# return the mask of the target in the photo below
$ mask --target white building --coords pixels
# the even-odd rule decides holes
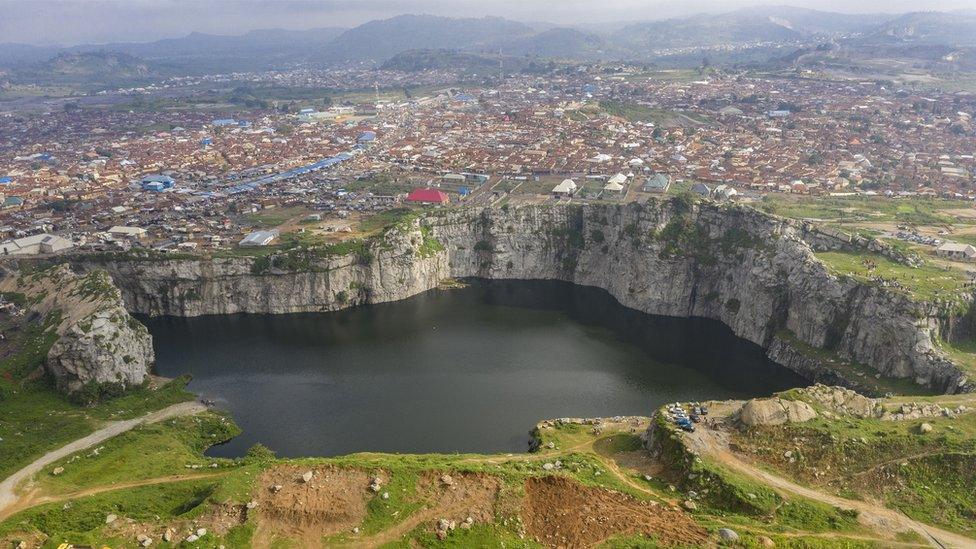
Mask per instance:
[[[577,191],[578,187],[576,183],[571,179],[566,179],[557,185],[552,189],[552,193],[558,195],[571,195]]]
[[[139,227],[123,226],[113,226],[108,231],[112,237],[122,239],[126,238],[131,239],[138,239],[146,236],[147,230]]]
[[[252,247],[267,246],[277,238],[280,233],[276,228],[272,230],[265,230],[255,231],[249,234],[239,242],[239,246],[244,247]]]
[[[0,255],[27,255],[50,254],[55,253],[72,248],[74,243],[60,236],[48,234],[39,234],[36,235],[0,242]]]
[[[964,260],[971,260],[976,259],[976,247],[971,245],[954,242],[945,242],[936,249],[937,255],[951,259]]]

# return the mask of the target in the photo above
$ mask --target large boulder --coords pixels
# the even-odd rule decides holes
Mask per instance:
[[[61,391],[71,394],[85,388],[92,392],[81,395],[85,401],[144,383],[154,362],[152,340],[147,328],[128,314],[120,291],[106,271],[98,269],[78,274],[69,265],[63,263],[47,267],[36,266],[30,270],[23,270],[16,275],[0,273],[0,291],[22,293],[28,298],[30,315],[44,324],[45,334],[57,336],[46,355],[45,368]]]
[[[146,327],[129,315],[124,306],[121,294],[106,271],[98,270],[79,275],[75,273],[66,265],[60,265],[30,277],[23,277],[26,281],[22,290],[40,300],[34,309],[52,319],[58,319],[57,330],[58,338],[48,352],[44,366],[62,392],[72,393],[90,385],[104,386],[110,383],[124,389],[144,383],[154,362],[152,339]]]
[[[90,383],[102,384],[115,383],[125,388],[141,385],[146,379],[154,359],[151,336],[143,325],[134,319],[119,305],[97,311],[68,327],[48,352],[46,366],[60,390],[70,393],[78,390]]]
[[[733,543],[738,542],[740,538],[737,532],[728,528],[722,528],[718,530],[718,534],[721,541],[725,543]]]
[[[743,406],[740,413],[740,421],[747,426],[774,425],[779,425],[787,423],[799,423],[811,420],[817,416],[816,411],[808,404],[801,401],[787,400],[777,397],[766,399],[753,399],[746,402]]]

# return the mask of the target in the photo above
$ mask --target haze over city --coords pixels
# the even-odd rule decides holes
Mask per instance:
[[[241,34],[250,30],[271,28],[304,29],[319,27],[351,27],[371,20],[405,14],[428,14],[458,17],[498,16],[521,21],[583,26],[689,16],[698,13],[714,13],[764,5],[783,5],[848,13],[899,13],[911,11],[970,9],[976,8],[973,0],[825,0],[782,2],[769,2],[742,0],[694,0],[686,3],[660,0],[532,0],[525,2],[510,0],[340,0],[218,0],[207,2],[192,0],[1,0],[0,5],[0,42],[68,45],[125,41],[141,42],[181,36],[191,32],[222,34]]]

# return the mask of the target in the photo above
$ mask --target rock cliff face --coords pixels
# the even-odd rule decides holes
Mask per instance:
[[[58,321],[52,329],[57,330],[58,337],[48,352],[45,365],[60,390],[71,393],[89,384],[116,384],[122,388],[140,385],[145,381],[154,361],[151,337],[147,329],[127,313],[119,290],[104,270],[93,270],[84,275],[78,275],[72,272],[67,265],[60,265],[36,273],[5,277],[0,284],[1,291],[22,292],[34,303],[31,310]]]
[[[439,282],[451,276],[446,254],[442,251],[426,253],[423,248],[424,234],[416,227],[411,230],[391,230],[380,245],[372,246],[367,257],[353,254],[340,256],[302,257],[295,261],[285,261],[283,267],[276,267],[273,262],[261,262],[251,258],[233,258],[126,261],[112,261],[104,264],[121,290],[130,311],[150,315],[192,316],[241,313],[268,313],[275,314],[337,310],[352,306],[400,300],[436,287]]]
[[[89,383],[105,384],[114,383],[129,387],[141,385],[146,379],[154,359],[151,336],[143,325],[130,317],[123,307],[116,305],[95,312],[81,322],[71,325],[53,345],[48,355],[46,364],[49,371],[55,378],[58,388],[66,392],[74,392]]]
[[[809,227],[741,207],[671,200],[625,205],[542,206],[441,212],[388,234],[383,241],[372,246],[369,258],[346,256],[302,261],[299,268],[256,268],[255,259],[116,261],[106,264],[131,311],[154,315],[197,315],[242,312],[278,313],[333,310],[349,306],[401,299],[434,287],[444,278],[556,279],[605,289],[625,306],[657,315],[706,317],[722,321],[741,337],[763,346],[774,360],[814,380],[856,384],[856,364],[886,375],[905,378],[948,392],[972,389],[970,381],[932,343],[946,320],[927,306],[892,291],[832,275],[811,251]],[[853,245],[817,232],[814,245],[842,247]],[[436,252],[423,244],[426,238],[436,239]]]
[[[972,387],[969,381],[932,343],[942,323],[927,306],[886,289],[831,275],[803,239],[803,226],[742,207],[707,204],[695,206],[673,201],[623,206],[541,207],[468,213],[469,220],[446,219],[434,231],[446,245],[452,274],[458,277],[558,279],[605,289],[624,305],[648,313],[673,316],[698,316],[721,320],[737,334],[766,348],[772,359],[814,380],[854,382],[850,373],[829,363],[847,361],[868,366],[885,375],[908,378],[950,393]]]

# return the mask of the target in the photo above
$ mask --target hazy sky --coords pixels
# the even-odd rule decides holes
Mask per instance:
[[[656,19],[689,15],[694,13],[726,11],[745,6],[766,4],[789,5],[843,12],[898,12],[929,10],[976,9],[976,0],[691,0],[677,2],[669,0],[0,0],[0,42],[19,42],[37,44],[74,44],[86,42],[145,41],[181,36],[193,31],[223,34],[239,34],[255,28],[278,28],[301,29],[330,26],[350,27],[372,19],[407,13],[424,13],[453,16],[473,16],[496,15],[524,21],[544,21],[562,24],[591,23]]]

